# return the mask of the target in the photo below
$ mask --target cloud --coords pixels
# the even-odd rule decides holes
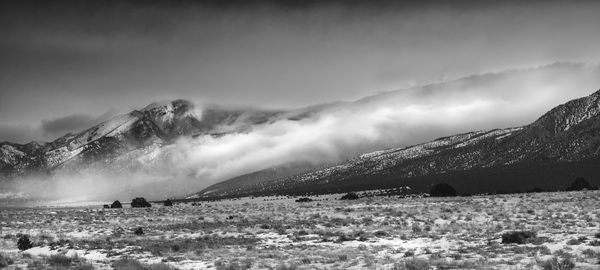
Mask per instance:
[[[42,130],[46,135],[51,136],[58,136],[66,134],[66,133],[79,131],[88,128],[97,123],[97,118],[88,115],[80,114],[74,114],[54,119],[46,120],[42,120],[41,126]]]
[[[216,138],[207,136],[196,139],[182,139],[174,145],[164,149],[162,161],[167,165],[159,170],[179,176],[192,175],[199,181],[198,186],[204,186],[242,174],[295,162],[307,162],[315,164],[326,164],[353,157],[357,154],[386,148],[406,146],[425,142],[439,137],[470,131],[519,126],[529,124],[553,107],[572,99],[588,95],[600,87],[600,66],[565,63],[558,63],[543,67],[472,76],[452,81],[393,92],[355,102],[334,105],[316,113],[312,117],[298,121],[283,120],[270,124],[258,126],[248,133],[231,134]]]
[[[73,133],[84,130],[102,122],[107,120],[113,116],[117,114],[117,110],[111,109],[102,114],[98,116],[93,116],[85,114],[80,113],[76,113],[69,115],[52,119],[46,119],[41,121],[41,129],[44,134],[48,138],[53,139],[57,137],[62,136],[68,133]]]
[[[44,134],[48,138],[53,139],[64,135],[68,133],[75,133],[84,130],[102,122],[108,119],[117,114],[117,111],[113,109],[107,111],[99,116],[93,116],[80,113],[77,113],[53,119],[46,119],[41,121],[41,129]]]
[[[0,123],[0,141],[6,141],[16,143],[27,143],[33,141],[52,141],[55,139],[68,133],[74,133],[89,128],[94,125],[106,120],[117,114],[117,111],[112,109],[98,116],[94,116],[78,113],[51,119],[44,119],[38,124],[31,125],[22,123],[14,124],[4,124]]]
[[[0,142],[5,141],[17,143],[26,143],[32,140],[39,140],[43,138],[40,133],[38,128],[23,124],[0,124]]]

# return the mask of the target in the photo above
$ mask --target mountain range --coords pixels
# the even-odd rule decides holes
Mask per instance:
[[[271,110],[223,107],[215,105],[199,106],[182,99],[155,103],[112,118],[80,132],[69,133],[51,142],[34,142],[23,144],[0,142],[0,183],[34,177],[45,179],[86,171],[109,176],[126,175],[110,183],[119,186],[110,190],[135,189],[129,176],[142,171],[145,178],[160,174],[159,179],[150,184],[154,193],[163,196],[184,196],[203,199],[274,194],[312,194],[388,188],[409,187],[416,192],[427,191],[433,183],[450,182],[461,193],[483,193],[525,190],[533,188],[558,189],[579,175],[585,177],[597,186],[600,179],[599,161],[600,151],[600,92],[559,105],[528,125],[463,133],[409,146],[397,146],[406,133],[396,136],[393,132],[403,132],[407,128],[394,122],[382,122],[368,127],[359,125],[377,121],[382,108],[385,117],[390,109],[415,109],[410,102],[415,100],[424,104],[430,102],[430,93],[441,99],[458,100],[465,95],[473,95],[482,89],[503,89],[508,85],[523,85],[533,77],[543,78],[548,85],[562,87],[568,82],[557,75],[565,74],[565,64],[542,67],[544,77],[537,74],[538,69],[486,74],[400,91],[385,92],[350,102],[338,102],[288,110]],[[205,144],[237,136],[245,143],[262,143],[268,147],[246,150],[259,152],[251,157],[260,159],[277,142],[261,140],[245,141],[260,129],[263,136],[280,136],[282,129],[267,129],[278,125],[295,131],[310,127],[312,132],[301,132],[302,136],[281,136],[285,142],[284,153],[264,162],[257,161],[246,167],[234,165],[229,156],[219,153],[231,143],[241,142],[224,140],[218,148],[209,148],[213,155],[196,157],[205,167],[187,161],[194,158],[195,151],[206,151]],[[576,65],[566,65],[572,74],[586,74],[576,79],[592,80],[600,75],[600,68],[588,70]],[[381,128],[391,139],[380,144],[363,145],[359,142],[369,142],[373,127]],[[366,139],[344,142],[348,138],[328,135],[364,129]],[[324,154],[307,155],[315,144],[320,144],[335,157],[314,158]],[[330,130],[341,125],[326,126],[319,123],[330,121],[332,116],[345,115],[332,121],[350,121],[339,130]],[[223,163],[230,164],[218,178],[210,173]],[[512,89],[492,97],[510,101],[510,93],[522,89]],[[425,126],[425,132],[417,133],[412,140],[419,141],[428,130],[427,123],[417,123],[416,127]],[[191,153],[185,153],[187,148],[197,147]],[[96,184],[98,180],[93,178],[86,184]],[[288,148],[295,145],[302,150]],[[177,182],[182,177],[190,180]],[[488,122],[478,126],[491,126]],[[197,145],[187,145],[190,140]],[[197,184],[205,179],[207,184]],[[287,157],[295,154],[300,157]]]
[[[78,169],[87,166],[96,166],[113,167],[122,165],[125,161],[132,160],[134,156],[141,156],[155,149],[171,143],[182,136],[192,137],[205,135],[218,136],[233,132],[243,132],[253,125],[261,124],[284,116],[282,111],[232,110],[217,108],[207,108],[201,111],[195,111],[195,107],[191,102],[183,100],[176,100],[168,102],[153,103],[140,110],[135,110],[127,114],[117,116],[109,120],[76,134],[67,134],[49,143],[43,143],[33,142],[25,144],[18,144],[7,142],[0,143],[0,172],[3,177],[8,178],[32,174],[44,174],[60,169],[71,168]]]
[[[213,185],[196,194],[190,198],[219,198],[281,194],[315,194],[386,188],[410,187],[416,191],[426,192],[431,185],[441,182],[449,182],[455,185],[464,193],[482,193],[523,191],[534,188],[557,189],[566,185],[577,176],[585,175],[597,185],[600,179],[600,107],[600,90],[589,96],[570,101],[554,108],[529,125],[519,127],[470,132],[441,138],[429,142],[407,147],[389,149],[364,154],[336,165],[290,176],[269,178],[264,176],[260,181],[246,181],[246,179],[266,173],[262,171],[239,177]]]

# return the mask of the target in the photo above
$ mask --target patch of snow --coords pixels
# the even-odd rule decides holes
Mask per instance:
[[[26,154],[23,152],[15,148],[14,146],[10,145],[2,145],[0,148],[0,157],[3,162],[12,165],[16,165],[17,163],[17,159],[24,157]]]
[[[29,255],[38,257],[42,256],[47,257],[53,255],[59,254],[60,253],[56,250],[51,250],[50,247],[46,246],[42,247],[37,246],[39,247],[34,247],[23,251],[23,254],[29,254]]]

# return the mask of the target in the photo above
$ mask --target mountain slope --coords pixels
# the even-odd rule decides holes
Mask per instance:
[[[385,150],[368,153],[334,166],[302,174],[265,181],[259,183],[225,182],[210,187],[198,193],[193,197],[210,198],[265,194],[280,194],[304,192],[313,192],[318,193],[336,190],[343,187],[347,190],[358,189],[373,189],[388,185],[392,182],[396,185],[403,185],[407,183],[406,179],[426,178],[430,181],[446,180],[458,174],[470,171],[478,171],[487,173],[513,170],[524,172],[520,175],[528,175],[527,168],[538,168],[547,164],[550,169],[557,167],[552,164],[569,163],[588,164],[579,170],[585,171],[590,166],[595,166],[594,162],[586,162],[600,156],[600,90],[589,96],[570,101],[551,110],[531,124],[523,127],[472,132],[437,139],[433,141],[409,147]],[[475,190],[479,192],[493,192],[497,190]]]
[[[230,110],[213,107],[197,110],[192,103],[184,100],[176,100],[171,102],[155,103],[127,114],[117,116],[109,120],[76,134],[68,134],[51,142],[42,144],[34,142],[23,145],[5,142],[0,144],[0,176],[8,178],[29,174],[46,173],[62,168],[80,169],[85,166],[113,164],[123,157],[142,149],[152,149],[166,145],[183,136],[199,136],[203,135],[218,136],[229,133],[246,131],[257,125],[265,123],[283,115],[283,111],[237,110]]]
[[[598,155],[594,145],[594,122],[585,120],[596,113],[591,99],[553,112],[533,125],[516,128],[474,132],[438,139],[429,143],[366,154],[330,168],[334,164],[360,154],[399,145],[412,145],[430,136],[456,133],[476,127],[482,129],[523,124],[520,119],[531,119],[547,109],[549,100],[566,100],[582,90],[564,91],[564,89],[586,89],[600,82],[600,66],[558,63],[534,68],[477,75],[377,94],[354,101],[327,103],[291,110],[262,110],[213,106],[196,107],[184,100],[154,103],[135,111],[115,117],[81,132],[66,135],[52,142],[20,144],[0,143],[0,196],[5,191],[44,197],[51,188],[58,199],[88,194],[88,198],[113,198],[120,192],[159,197],[181,196],[233,177],[236,181],[227,181],[208,190],[221,190],[215,196],[235,194],[229,186],[241,192],[258,192],[312,190],[311,182],[317,182],[331,190],[340,187],[357,188],[367,182],[399,183],[398,179],[415,179],[471,170],[517,165],[527,162],[573,162]],[[555,139],[565,143],[552,144]],[[365,188],[378,186],[369,184]]]

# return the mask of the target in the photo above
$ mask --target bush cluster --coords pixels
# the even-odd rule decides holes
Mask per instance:
[[[352,192],[351,192],[349,193],[348,193],[341,197],[341,200],[354,200],[359,199],[359,197],[356,193]]]
[[[25,250],[29,249],[33,247],[33,243],[30,240],[28,236],[29,235],[21,235],[18,240],[17,242],[17,246],[19,250]]]
[[[134,199],[133,199],[131,203],[131,207],[136,208],[140,208],[151,207],[151,204],[144,199],[143,197],[138,197]]]
[[[592,186],[591,185],[588,181],[581,177],[577,177],[566,190],[568,191],[572,191],[591,190],[595,190],[596,188]]]
[[[453,187],[448,184],[444,183],[440,183],[433,186],[430,190],[430,196],[433,197],[453,197],[457,195],[456,191]]]
[[[143,228],[141,227],[136,227],[138,228],[134,229],[134,234],[137,235],[143,235],[144,233]]]
[[[122,204],[117,200],[116,200],[111,204],[110,208],[122,208]]]
[[[568,258],[564,258],[560,261],[555,255],[554,257],[541,263],[541,268],[544,270],[570,270],[575,268],[575,263]]]
[[[294,201],[296,202],[312,202],[313,200],[309,198],[305,197],[301,198],[298,199]]]
[[[168,207],[169,206],[173,206],[173,202],[169,199],[165,200],[165,202],[164,200],[163,205]]]
[[[513,232],[509,232],[502,234],[502,243],[505,244],[515,243],[518,244],[525,244],[530,242],[534,239],[535,239],[536,235],[534,232],[528,231],[511,231]]]

